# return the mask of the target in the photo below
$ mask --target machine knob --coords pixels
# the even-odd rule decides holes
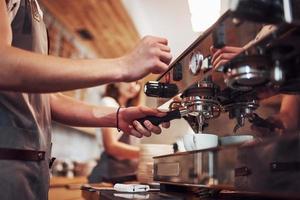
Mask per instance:
[[[189,64],[189,70],[193,75],[197,75],[200,72],[201,68],[204,58],[203,54],[202,54],[199,52],[196,52],[192,53]]]
[[[203,60],[202,69],[206,71],[207,70],[211,69],[212,67],[211,60],[211,56],[207,57]]]
[[[182,67],[181,63],[176,63],[173,69],[173,80],[176,81],[181,81],[183,77]]]
[[[223,48],[226,44],[225,26],[224,23],[221,23],[213,30],[212,34],[213,44],[214,48],[219,49]]]
[[[176,84],[164,83],[159,82],[155,81],[150,81],[146,83],[144,87],[144,92],[147,96],[152,97],[170,98],[174,96],[179,92],[178,88]]]

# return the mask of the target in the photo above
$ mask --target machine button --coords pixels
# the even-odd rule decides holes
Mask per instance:
[[[226,38],[225,31],[225,27],[224,23],[220,23],[215,29],[212,34],[213,44],[214,48],[219,49],[223,48],[226,44],[225,39]]]
[[[181,81],[183,77],[182,68],[182,67],[181,63],[176,63],[174,67],[173,68],[173,80],[176,81]]]
[[[178,88],[176,84],[165,83],[161,83],[156,81],[150,81],[146,83],[144,87],[144,92],[147,96],[152,97],[170,98],[174,96],[179,92]]]
[[[211,57],[209,56],[210,57],[206,57],[203,61],[202,68],[203,70],[207,70],[212,68],[211,61]]]

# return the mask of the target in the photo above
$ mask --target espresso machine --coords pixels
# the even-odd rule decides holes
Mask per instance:
[[[148,82],[145,86],[145,95],[157,98],[159,107],[169,108],[169,113],[164,117],[147,117],[154,125],[166,121],[182,118],[186,120],[196,134],[201,134],[209,126],[213,125],[213,119],[219,117],[221,113],[227,113],[230,119],[235,120],[236,125],[233,129],[233,134],[247,122],[270,130],[266,136],[245,145],[229,145],[199,150],[176,153],[154,157],[154,181],[160,182],[162,191],[187,191],[197,191],[198,194],[211,195],[225,191],[231,194],[237,192],[241,195],[248,194],[273,198],[278,197],[300,198],[300,139],[299,134],[276,135],[275,130],[281,127],[277,124],[273,124],[257,115],[256,110],[259,106],[260,100],[279,94],[300,94],[300,0],[231,0],[230,9],[226,12],[206,31],[187,48],[170,66],[168,70],[155,81]],[[212,65],[212,48],[219,49],[230,47],[240,48],[239,52],[231,59],[217,66]]]

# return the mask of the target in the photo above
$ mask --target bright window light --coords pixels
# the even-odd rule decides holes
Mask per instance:
[[[191,19],[192,27],[194,32],[202,32],[204,31],[212,25],[218,19],[220,15],[221,5],[221,0],[188,0],[190,12],[191,14]]]

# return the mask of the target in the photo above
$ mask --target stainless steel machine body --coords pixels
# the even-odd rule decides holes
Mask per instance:
[[[154,180],[159,180],[160,182],[177,184],[192,185],[206,186],[213,187],[218,187],[221,185],[224,187],[232,189],[234,184],[234,167],[236,163],[232,162],[229,158],[226,162],[226,159],[236,155],[237,149],[233,147],[229,148],[217,148],[209,149],[201,151],[195,151],[185,152],[174,154],[154,157]]]

